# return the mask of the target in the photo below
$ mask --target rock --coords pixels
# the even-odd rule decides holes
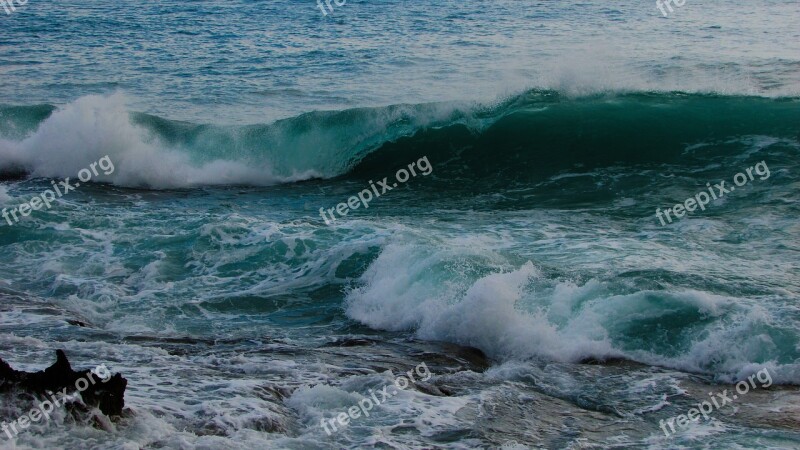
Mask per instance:
[[[92,407],[97,407],[108,417],[121,416],[124,405],[124,394],[128,381],[119,374],[111,375],[104,366],[99,366],[105,369],[107,376],[102,378],[99,370],[74,371],[71,366],[63,350],[57,350],[57,360],[53,365],[42,371],[30,373],[15,370],[7,363],[0,358],[0,391],[8,391],[14,388],[20,389],[43,396],[49,394],[72,393],[79,391],[85,405]],[[78,388],[85,386],[82,391]],[[84,379],[83,383],[78,381]]]

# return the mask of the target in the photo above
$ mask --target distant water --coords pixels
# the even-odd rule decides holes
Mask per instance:
[[[313,1],[55,2],[32,0],[0,21],[0,207],[13,208],[107,154],[116,168],[12,227],[0,222],[0,355],[19,369],[39,370],[63,347],[80,368],[103,363],[129,378],[126,403],[134,412],[108,432],[59,416],[20,435],[14,447],[0,435],[0,448],[277,448],[800,448],[800,175],[800,5],[795,1],[750,2],[689,0],[665,19],[652,2],[415,2],[350,0],[325,18]],[[658,422],[672,418],[765,367],[775,382],[769,390],[757,389],[669,439]],[[392,399],[330,437],[319,425],[424,361],[434,377]],[[425,156],[433,167],[327,226],[319,214]],[[761,163],[770,171],[686,217],[663,227],[655,214]],[[15,420],[23,407],[4,398],[0,420]]]

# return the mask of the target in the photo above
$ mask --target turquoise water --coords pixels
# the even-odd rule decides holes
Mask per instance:
[[[349,1],[324,17],[314,2],[96,2],[54,5],[33,0],[2,20],[6,31],[0,41],[0,207],[14,209],[107,155],[115,167],[17,223],[0,222],[0,356],[20,369],[39,370],[59,347],[80,367],[104,363],[129,378],[126,403],[132,412],[107,431],[61,414],[0,445],[20,448],[800,448],[800,314],[799,167],[800,157],[800,6],[795,2],[688,2],[664,18],[652,2],[586,3]],[[774,381],[667,438],[659,425],[764,368]],[[424,361],[433,375],[329,436],[320,425]],[[723,181],[737,189],[664,226],[655,215]],[[380,195],[327,226],[320,214],[367,190]],[[0,414],[9,422],[21,414],[25,405],[4,396]],[[431,167],[403,180],[396,173],[425,158]]]

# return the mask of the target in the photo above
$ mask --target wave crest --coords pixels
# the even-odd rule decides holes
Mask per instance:
[[[38,177],[74,177],[80,169],[108,154],[118,170],[97,180],[124,186],[159,188],[179,188],[203,185],[269,185],[309,179],[343,176],[368,177],[427,154],[437,161],[437,171],[455,177],[483,178],[524,172],[530,175],[578,164],[589,167],[620,163],[667,162],[682,158],[687,145],[755,134],[797,140],[796,118],[800,112],[799,100],[684,94],[632,94],[570,98],[553,91],[534,90],[515,96],[495,105],[439,103],[308,113],[269,124],[236,126],[195,125],[127,111],[124,94],[83,97],[60,109],[45,105],[0,108],[0,172],[22,171]]]

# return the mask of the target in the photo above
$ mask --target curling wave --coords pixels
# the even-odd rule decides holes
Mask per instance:
[[[88,162],[108,154],[119,168],[114,174],[97,180],[118,185],[155,188],[182,188],[205,185],[268,185],[311,179],[343,176],[366,177],[404,163],[424,153],[441,162],[438,173],[474,178],[534,176],[576,164],[588,167],[612,164],[667,163],[682,159],[687,144],[729,139],[738,136],[768,136],[796,140],[800,132],[800,100],[674,93],[664,94],[642,93],[570,98],[553,91],[532,90],[492,106],[461,103],[436,103],[309,113],[264,125],[222,126],[191,124],[128,111],[124,95],[87,96],[61,108],[48,105],[0,107],[0,173],[48,177],[72,177]]]

